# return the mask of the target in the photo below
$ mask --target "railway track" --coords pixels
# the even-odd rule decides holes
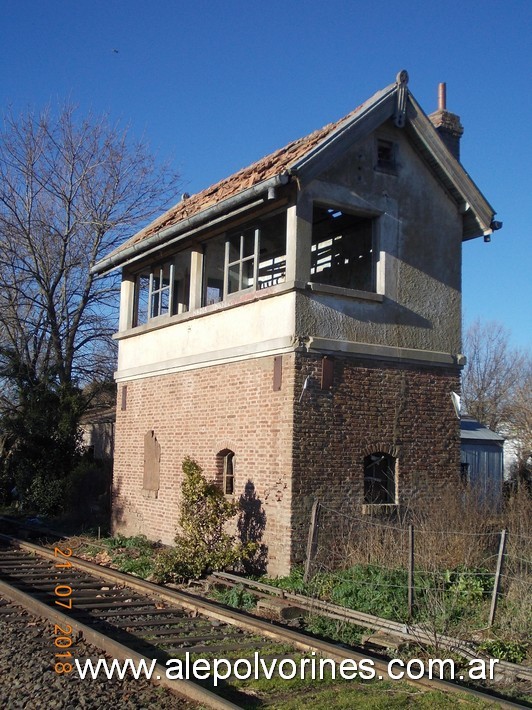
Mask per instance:
[[[0,594],[55,624],[63,633],[55,638],[54,663],[67,664],[74,660],[76,635],[81,634],[85,640],[117,659],[158,661],[152,679],[186,698],[211,708],[236,709],[249,701],[241,689],[232,687],[232,676],[215,689],[195,681],[166,678],[166,664],[170,659],[203,657],[218,658],[250,658],[257,653],[264,657],[292,657],[302,652],[318,654],[337,661],[371,659],[377,673],[386,678],[388,674],[387,661],[380,657],[323,641],[274,623],[257,618],[185,592],[171,590],[74,557],[71,550],[60,542],[52,549],[0,535]],[[438,689],[448,693],[468,693],[504,708],[516,708],[525,706],[456,684],[423,677],[408,683],[429,690]],[[65,671],[65,665],[58,665],[56,671]]]

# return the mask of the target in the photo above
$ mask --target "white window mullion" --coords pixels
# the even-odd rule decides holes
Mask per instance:
[[[253,276],[253,288],[256,289],[258,288],[258,279],[259,261],[260,229],[256,227],[254,237],[254,253]]]
[[[225,244],[225,256],[224,275],[223,294],[223,298],[226,299],[228,295],[229,287],[229,270],[230,248],[230,243],[228,239]]]

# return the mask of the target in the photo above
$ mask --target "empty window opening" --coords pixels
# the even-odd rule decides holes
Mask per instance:
[[[460,462],[460,480],[462,485],[468,485],[470,482],[470,463],[466,462]]]
[[[395,503],[396,459],[392,456],[383,452],[378,452],[365,457],[364,462],[364,502],[368,504],[391,504]]]
[[[218,238],[210,241],[206,244],[204,249],[203,272],[203,297],[202,304],[206,306],[223,301],[224,275],[225,249],[225,238]]]
[[[367,291],[375,291],[375,278],[374,219],[348,214],[338,209],[315,206],[313,214],[311,257],[311,281],[346,288]]]
[[[264,289],[284,282],[286,278],[286,212],[282,211],[276,215],[265,218],[259,222],[260,232],[258,274],[258,281],[257,288]]]

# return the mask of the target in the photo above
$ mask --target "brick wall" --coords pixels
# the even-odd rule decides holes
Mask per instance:
[[[217,475],[216,453],[228,448],[235,452],[235,496],[248,495],[248,503],[266,517],[263,542],[267,547],[269,574],[286,574],[291,564],[303,561],[312,502],[317,499],[339,510],[360,513],[364,493],[363,470],[364,457],[379,450],[397,456],[398,502],[403,509],[421,497],[433,499],[443,487],[457,481],[460,457],[459,422],[455,415],[449,392],[459,390],[458,368],[424,367],[358,360],[351,357],[334,357],[332,389],[320,389],[322,356],[295,353],[283,356],[281,390],[273,391],[274,357],[265,357],[128,382],[126,410],[121,409],[122,398],[119,390],[115,456],[113,513],[115,530],[128,534],[141,533],[169,544],[173,541],[178,517],[182,459],[188,455],[197,460],[212,481]],[[144,436],[152,429],[161,447],[159,497],[143,494]],[[299,401],[306,376],[310,383]]]
[[[273,391],[273,357],[260,358],[131,381],[119,385],[115,451],[113,511],[114,531],[129,535],[141,533],[170,545],[176,532],[182,476],[181,464],[185,456],[191,456],[201,465],[208,479],[215,480],[217,476],[216,454],[224,449],[235,451],[235,498],[246,495],[250,507],[265,514],[266,528],[262,542],[268,547],[269,571],[274,574],[287,571],[289,563],[290,510],[291,498],[290,478],[292,445],[294,355],[283,355],[281,390]],[[144,436],[150,430],[154,431],[160,447],[160,486],[157,496],[143,492]],[[122,387],[127,384],[126,409],[122,410]]]
[[[311,507],[315,498],[338,510],[360,514],[364,498],[364,458],[371,453],[384,452],[397,457],[398,504],[403,508],[414,505],[420,497],[435,499],[442,488],[458,481],[460,454],[459,421],[455,414],[450,395],[451,391],[459,391],[459,370],[454,368],[426,367],[367,361],[344,357],[334,357],[334,378],[331,390],[320,390],[322,357],[299,354],[296,363],[296,393],[300,391],[306,376],[311,376],[300,405],[295,405],[292,527],[294,536],[291,562],[299,563],[304,559]]]

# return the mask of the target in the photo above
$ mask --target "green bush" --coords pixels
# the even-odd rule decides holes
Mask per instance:
[[[183,463],[184,480],[182,486],[182,499],[179,521],[180,531],[175,538],[175,547],[159,555],[155,566],[154,577],[160,581],[174,581],[178,582],[193,578],[198,578],[212,571],[224,569],[234,566],[252,558],[257,550],[257,544],[252,542],[242,543],[237,541],[235,536],[225,532],[225,527],[229,520],[235,516],[239,509],[238,504],[228,500],[216,485],[207,481],[200,466],[188,456]]]
[[[507,642],[499,640],[489,640],[479,645],[479,650],[490,657],[514,663],[520,663],[527,657],[528,644],[520,642]]]

